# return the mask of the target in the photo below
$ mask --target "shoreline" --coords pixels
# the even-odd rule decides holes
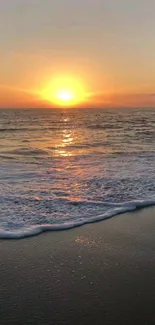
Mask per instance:
[[[154,273],[155,257],[154,253],[155,207],[150,207],[119,215],[113,218],[76,228],[69,231],[59,231],[45,232],[37,236],[26,238],[20,240],[0,239],[1,264],[0,269],[1,278],[0,291],[0,306],[1,324],[25,324],[67,325],[74,324],[89,324],[122,325],[127,324],[150,325],[155,323],[154,303],[155,293],[155,277]]]
[[[155,207],[155,201],[151,200],[142,201],[144,200],[141,201],[135,201],[127,202],[123,204],[115,204],[110,205],[114,207],[114,209],[113,210],[109,209],[108,211],[103,214],[99,215],[95,217],[92,217],[86,220],[80,220],[76,222],[68,222],[60,224],[43,224],[33,225],[28,228],[23,228],[23,230],[19,231],[5,231],[0,228],[0,240],[3,239],[5,240],[12,239],[12,240],[29,238],[37,236],[47,232],[54,232],[70,230],[81,227],[105,221],[116,217],[122,214],[131,213],[137,212],[137,211],[150,208],[151,207]]]

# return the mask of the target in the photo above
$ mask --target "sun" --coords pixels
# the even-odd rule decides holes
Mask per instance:
[[[58,92],[58,96],[57,94],[58,99],[64,102],[68,102],[72,100],[74,96],[73,97],[73,93],[72,93],[68,90],[63,90],[62,92],[61,90],[59,94]]]
[[[79,98],[77,94],[72,89],[66,88],[68,89],[58,89],[53,95],[52,93],[51,100],[52,101],[57,104],[62,106],[62,105],[64,106],[69,105],[73,105]]]
[[[79,104],[84,102],[86,96],[86,92],[83,85],[82,81],[76,78],[63,76],[64,77],[56,77],[51,80],[45,87],[41,92],[42,98],[50,102],[58,107],[73,107]]]

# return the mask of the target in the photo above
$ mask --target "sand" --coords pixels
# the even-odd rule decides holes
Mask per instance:
[[[50,232],[31,238],[19,240],[0,240],[0,254],[1,258],[0,269],[0,324],[21,324],[52,324],[81,325],[85,324],[122,325],[134,324],[147,325],[155,324],[155,239],[155,208],[148,208],[132,213],[123,214],[109,220],[85,226],[68,231]]]

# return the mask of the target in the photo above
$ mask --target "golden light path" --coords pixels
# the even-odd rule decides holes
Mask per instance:
[[[84,85],[83,85],[82,81],[77,78],[71,77],[61,76],[63,77],[56,77],[51,80],[44,88],[41,92],[41,95],[43,99],[48,101],[60,107],[71,107],[84,102],[87,96]]]

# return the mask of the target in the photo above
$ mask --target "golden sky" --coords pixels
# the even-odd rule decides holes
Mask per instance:
[[[146,1],[140,0],[51,0],[6,0],[0,2],[0,38],[1,42],[0,61],[0,107],[43,107],[55,105],[54,96],[59,98],[58,102],[71,98],[73,105],[94,107],[95,106],[132,106],[155,107],[155,101],[155,59],[155,39],[154,35],[155,27],[154,13],[155,9],[155,0]],[[54,93],[53,84],[58,78],[70,80],[66,88],[60,83]],[[51,96],[50,92],[49,85],[51,85]]]

